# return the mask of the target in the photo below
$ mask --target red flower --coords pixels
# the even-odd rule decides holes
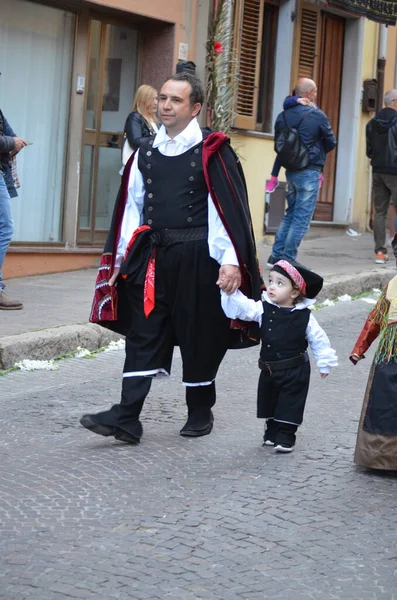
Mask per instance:
[[[223,46],[221,42],[214,42],[213,46],[216,53],[222,53],[223,51]]]

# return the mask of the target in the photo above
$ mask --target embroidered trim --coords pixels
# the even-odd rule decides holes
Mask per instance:
[[[305,294],[306,290],[306,283],[304,279],[297,269],[293,265],[287,261],[283,260],[278,260],[274,266],[278,266],[282,268],[291,278],[298,287],[302,294]]]
[[[111,296],[109,295],[107,295],[99,302],[98,307],[98,318],[100,321],[101,317],[102,310],[105,304],[111,301]]]
[[[165,369],[159,368],[161,369],[156,369],[144,371],[128,372],[123,373],[123,378],[125,377],[146,376],[150,376],[163,375],[168,376],[170,375]]]

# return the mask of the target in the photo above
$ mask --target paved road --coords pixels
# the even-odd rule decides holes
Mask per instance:
[[[117,350],[94,358],[63,361],[59,372],[13,373],[0,379],[2,406],[0,484],[1,531],[0,598],[8,600],[55,600],[85,598],[92,600],[211,599],[377,600],[397,598],[397,572],[396,515],[397,475],[375,474],[353,466],[352,455],[359,412],[372,353],[355,369],[346,359],[370,306],[361,300],[321,310],[315,314],[328,332],[340,357],[341,366],[324,381],[314,369],[305,422],[301,429],[296,450],[292,455],[274,455],[271,449],[261,447],[262,423],[255,419],[255,392],[257,376],[257,349],[228,353],[218,380],[219,398],[212,435],[192,441],[178,436],[185,414],[178,356],[171,382],[155,382],[144,413],[144,437],[140,446],[133,447],[90,434],[77,425],[82,412],[101,409],[118,400],[123,353]]]

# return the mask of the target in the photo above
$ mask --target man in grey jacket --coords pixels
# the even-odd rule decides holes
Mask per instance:
[[[4,291],[4,285],[2,273],[2,268],[5,258],[7,250],[12,239],[14,229],[11,208],[11,203],[10,198],[17,195],[11,173],[11,153],[19,152],[23,147],[27,145],[26,141],[15,135],[1,111],[0,112],[0,309],[5,310],[15,310],[20,309],[24,306],[20,301],[9,297]]]

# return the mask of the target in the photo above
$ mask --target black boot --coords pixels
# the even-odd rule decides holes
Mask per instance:
[[[188,411],[188,418],[183,428],[181,429],[180,434],[187,437],[200,437],[209,434],[213,427],[214,416],[211,409],[214,405],[216,400],[215,381],[211,385],[205,386],[186,387],[186,400]]]
[[[95,433],[106,436],[113,436],[118,440],[134,444],[138,444],[143,433],[143,429],[139,417],[146,397],[149,392],[153,378],[147,377],[127,377],[123,378],[120,404],[113,405],[110,410],[92,414],[85,415],[80,419],[80,423],[86,428]]]

